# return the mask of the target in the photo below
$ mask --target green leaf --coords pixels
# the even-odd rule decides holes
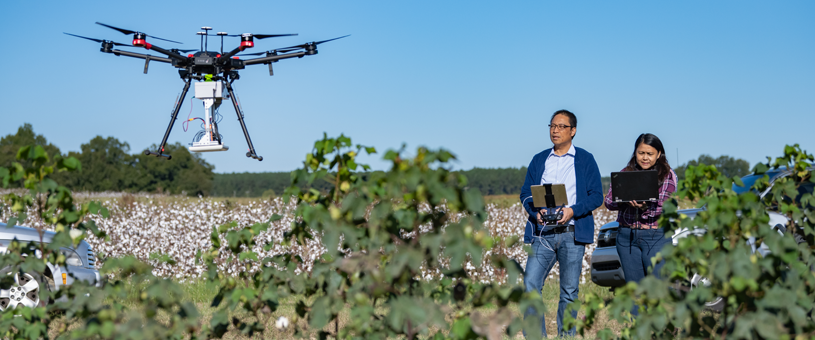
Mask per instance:
[[[475,339],[479,337],[472,330],[470,317],[465,317],[459,319],[454,322],[451,328],[451,333],[454,339]]]
[[[464,201],[466,205],[467,210],[474,212],[482,212],[484,209],[484,204],[482,196],[478,189],[470,189],[465,192]]]
[[[68,157],[66,158],[60,158],[56,165],[58,169],[63,170],[72,171],[76,171],[81,170],[81,164],[79,160],[73,157]]]
[[[754,166],[753,171],[756,174],[762,174],[766,173],[769,169],[769,168],[766,164],[762,163],[758,163]]]

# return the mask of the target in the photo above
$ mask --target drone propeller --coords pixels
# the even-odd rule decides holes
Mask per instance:
[[[97,22],[95,23],[118,31],[126,35],[135,34],[142,34],[146,37],[148,36],[153,38],[156,39],[175,43],[182,44],[181,42],[160,38],[155,36],[149,35],[143,32],[140,32],[116,27],[105,24],[103,23]]]
[[[269,38],[274,37],[295,36],[299,35],[297,34],[251,34],[254,38],[261,39]],[[241,34],[227,34],[215,35],[209,34],[209,36],[223,36],[236,37],[240,37],[243,35]]]
[[[262,55],[268,53],[285,53],[294,51],[300,49],[305,49],[310,46],[315,46],[327,42],[343,38],[350,36],[351,35],[340,36],[336,38],[308,43],[292,46],[271,50],[263,52],[249,53],[242,54],[238,56],[257,56]]]
[[[108,42],[112,43],[115,46],[121,46],[132,47],[132,45],[128,44],[120,43],[106,40],[91,38],[63,32],[64,34],[72,36],[89,40],[94,41],[99,43]]]
[[[258,56],[266,54],[274,54],[280,52],[278,53],[282,53],[285,52],[280,49],[275,49],[277,50],[271,50],[262,52],[250,53],[246,53],[236,55],[238,56]]]

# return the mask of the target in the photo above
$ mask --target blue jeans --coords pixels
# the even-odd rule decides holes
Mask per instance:
[[[651,259],[667,245],[672,245],[671,238],[665,236],[664,228],[650,229],[634,229],[627,227],[619,227],[616,242],[616,248],[620,259],[626,282],[640,282],[650,271],[656,278],[661,278],[660,271],[664,264],[664,260],[657,263],[652,270]],[[633,315],[638,315],[638,307],[635,305],[632,310]]]
[[[546,278],[556,262],[559,262],[560,290],[560,296],[557,313],[558,336],[574,336],[577,331],[573,328],[567,331],[563,331],[563,316],[568,305],[578,299],[579,285],[585,248],[584,244],[575,242],[574,232],[555,233],[545,232],[533,238],[532,248],[533,252],[527,260],[524,276],[525,292],[535,291],[540,294]],[[535,308],[529,308],[524,314],[524,319],[531,317],[540,318],[542,337],[547,337],[545,315],[537,315]],[[577,317],[577,310],[572,312],[572,317]]]

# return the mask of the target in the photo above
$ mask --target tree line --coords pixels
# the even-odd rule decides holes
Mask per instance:
[[[112,137],[96,136],[88,142],[81,145],[80,152],[73,151],[63,154],[58,147],[48,142],[44,136],[35,133],[31,124],[23,124],[17,132],[0,138],[0,167],[10,167],[15,160],[18,151],[22,146],[41,145],[49,156],[76,157],[81,163],[81,170],[72,172],[59,172],[52,175],[55,180],[73,190],[99,192],[106,191],[129,192],[146,192],[197,195],[211,195],[214,166],[208,163],[198,154],[191,154],[186,147],[178,143],[166,145],[165,152],[174,155],[171,161],[138,153],[131,154],[129,144]],[[24,161],[22,166],[31,166]]]
[[[276,172],[254,173],[241,173],[215,174],[213,182],[212,196],[257,197],[280,195],[291,182],[291,172]],[[484,195],[504,195],[519,194],[526,174],[526,167],[519,168],[500,168],[496,169],[476,168],[469,170],[456,171],[468,177],[468,188],[476,188]],[[324,181],[318,181],[312,186],[318,191],[329,191],[333,185]]]
[[[207,163],[198,153],[190,153],[186,147],[179,143],[166,145],[166,151],[174,156],[171,161],[139,153],[131,153],[129,144],[112,137],[96,136],[87,143],[82,144],[79,152],[72,151],[62,155],[59,148],[48,142],[44,136],[36,134],[30,124],[23,124],[17,132],[0,138],[0,167],[7,167],[12,164],[20,147],[28,145],[41,145],[49,155],[71,156],[80,160],[82,167],[80,171],[58,173],[53,176],[71,190],[82,191],[156,192],[162,193],[228,197],[272,197],[282,194],[291,181],[291,172],[237,173],[214,174],[214,165]],[[518,195],[526,175],[526,167],[515,168],[478,168],[456,171],[468,178],[468,187],[477,189],[484,195]],[[697,160],[692,160],[675,168],[677,175],[683,180],[685,170],[689,165],[696,166],[702,164],[715,165],[720,172],[729,177],[747,175],[750,170],[750,162],[724,155],[717,158],[702,154]],[[331,183],[319,181],[312,186],[319,191],[330,191]],[[602,177],[604,192],[609,186],[609,177]]]

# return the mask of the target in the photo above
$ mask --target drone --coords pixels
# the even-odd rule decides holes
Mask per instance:
[[[204,27],[196,34],[201,36],[201,46],[197,53],[183,54],[197,50],[165,49],[147,42],[147,38],[180,44],[180,42],[161,38],[142,32],[116,27],[102,23],[95,23],[133,37],[132,44],[126,44],[108,40],[91,38],[63,32],[68,35],[101,43],[101,52],[116,55],[145,59],[144,73],[147,74],[150,61],[167,63],[178,69],[179,76],[184,82],[183,89],[176,102],[171,115],[171,119],[157,151],[145,150],[144,154],[169,159],[173,156],[164,153],[166,144],[184,100],[195,79],[195,98],[204,101],[205,117],[188,119],[185,123],[198,119],[202,121],[203,130],[196,135],[189,147],[190,152],[199,152],[225,151],[229,149],[223,142],[223,136],[217,132],[220,115],[216,112],[224,98],[231,99],[248,146],[247,157],[262,161],[263,157],[257,154],[250,138],[244,119],[244,114],[231,83],[240,78],[238,71],[249,65],[268,64],[270,77],[274,75],[272,64],[284,59],[297,58],[318,54],[317,45],[327,42],[347,37],[348,35],[326,40],[311,42],[262,52],[238,54],[248,48],[254,48],[254,39],[260,39],[289,36],[294,36],[298,34],[259,34],[245,33],[237,35],[219,31],[214,35],[210,34],[212,27]],[[240,37],[240,42],[237,48],[225,53],[223,49],[224,37]],[[115,47],[140,47],[166,55],[165,57],[120,50]],[[208,36],[219,36],[221,41],[220,52],[208,51]],[[266,56],[249,59],[239,59],[243,56],[262,56]]]

